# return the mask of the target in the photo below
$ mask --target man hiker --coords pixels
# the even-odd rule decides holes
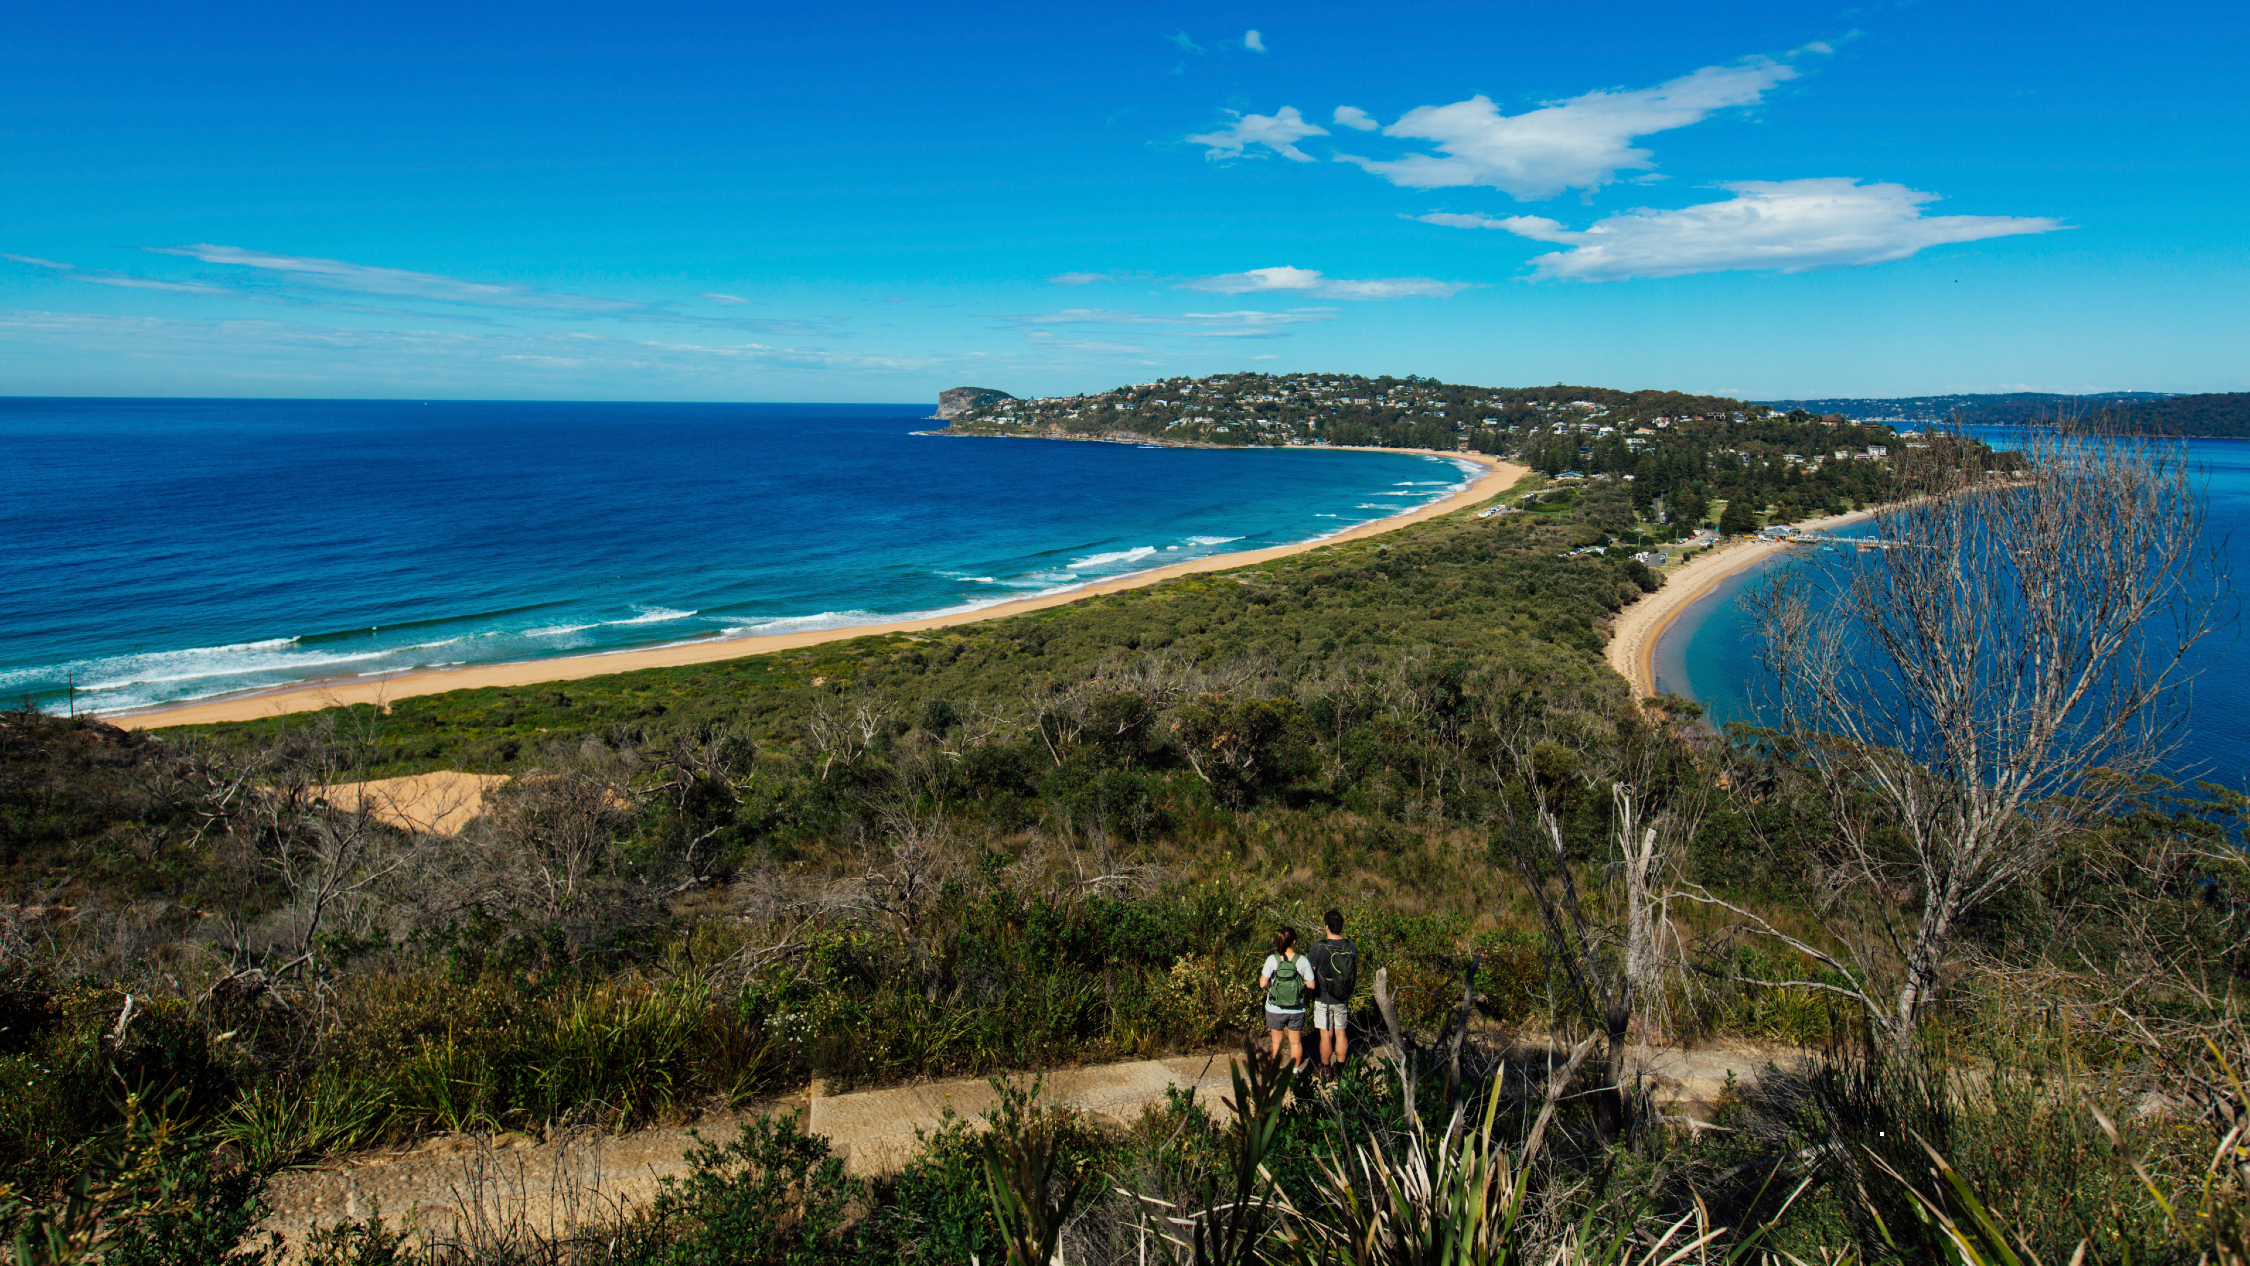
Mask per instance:
[[[1343,917],[1339,910],[1331,908],[1322,916],[1326,934],[1304,954],[1314,970],[1316,982],[1313,1006],[1314,1027],[1317,1032],[1322,1076],[1331,1078],[1340,1075],[1348,1051],[1347,1029],[1350,998],[1356,983],[1360,952],[1354,942],[1343,935]]]

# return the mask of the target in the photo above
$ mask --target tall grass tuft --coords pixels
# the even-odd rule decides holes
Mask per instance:
[[[218,1137],[235,1145],[247,1167],[262,1173],[270,1173],[358,1147],[378,1137],[393,1112],[388,1103],[338,1078],[321,1076],[308,1085],[294,1086],[271,1082],[256,1087],[237,1099],[215,1130]]]

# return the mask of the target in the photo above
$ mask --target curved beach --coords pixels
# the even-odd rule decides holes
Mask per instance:
[[[1459,491],[1443,499],[1400,514],[1364,523],[1331,536],[1276,547],[1211,556],[1053,593],[945,615],[791,633],[694,642],[644,649],[409,672],[378,678],[333,680],[179,706],[115,714],[105,719],[140,729],[253,720],[289,713],[365,703],[382,705],[397,699],[474,688],[523,686],[647,669],[709,663],[865,636],[952,627],[1060,606],[1091,597],[1143,587],[1181,576],[1252,565],[1380,534],[1455,512],[1491,497],[1529,474],[1528,468],[1476,453],[1396,448],[1353,448],[1338,451],[1384,452],[1470,462],[1487,468]]]
[[[1654,695],[1653,655],[1663,634],[1685,609],[1706,595],[1722,581],[1792,548],[1789,543],[1740,538],[1724,542],[1666,575],[1664,586],[1619,613],[1605,655],[1610,666],[1632,684],[1636,699]],[[1870,518],[1873,511],[1857,511],[1804,522],[1796,526],[1809,531],[1826,531]]]

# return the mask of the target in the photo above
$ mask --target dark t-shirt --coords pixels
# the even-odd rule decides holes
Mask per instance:
[[[1349,938],[1330,939],[1324,938],[1315,942],[1305,953],[1315,972],[1317,983],[1317,1000],[1330,1003],[1344,1003],[1349,1001],[1348,993],[1338,987],[1330,967],[1331,956],[1336,950],[1348,947],[1356,959],[1357,947]]]

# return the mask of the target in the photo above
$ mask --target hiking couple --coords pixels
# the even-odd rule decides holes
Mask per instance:
[[[1343,934],[1343,915],[1332,908],[1324,914],[1325,936],[1303,953],[1298,952],[1296,931],[1285,926],[1277,931],[1273,950],[1260,970],[1259,987],[1265,991],[1265,1017],[1270,1036],[1269,1057],[1279,1060],[1285,1034],[1291,1065],[1303,1071],[1305,1063],[1302,1041],[1308,1004],[1319,1040],[1319,1075],[1331,1078],[1340,1073],[1347,1054],[1348,1011],[1359,963],[1358,946]]]

